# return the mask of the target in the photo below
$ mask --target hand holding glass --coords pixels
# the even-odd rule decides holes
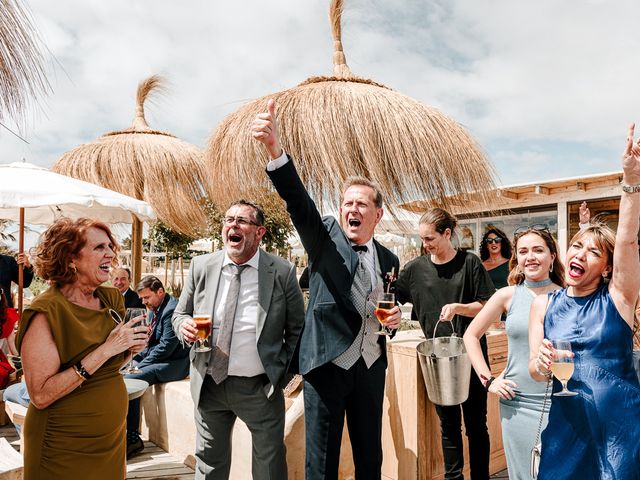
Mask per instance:
[[[378,299],[375,311],[375,314],[378,320],[382,324],[382,329],[376,332],[376,334],[381,335],[391,335],[390,329],[386,327],[384,323],[389,316],[391,316],[390,312],[395,306],[395,297],[393,293],[381,293]]]
[[[555,361],[551,364],[550,369],[553,374],[562,384],[562,391],[552,394],[556,396],[574,396],[578,394],[567,389],[567,383],[574,371],[574,364],[573,355],[571,349],[571,344],[567,341],[557,340],[552,342],[555,350]]]
[[[198,346],[193,350],[196,352],[207,352],[211,350],[210,346],[205,345],[205,341],[209,338],[211,331],[212,319],[210,314],[194,314],[193,319],[196,324],[197,332],[197,340]]]
[[[142,320],[139,323],[139,325],[144,326],[148,326],[147,323],[146,308],[127,308],[125,318],[125,323],[138,317],[143,316]],[[126,374],[137,373],[141,371],[137,366],[133,364],[133,352],[132,352],[127,366],[121,372],[122,374]]]

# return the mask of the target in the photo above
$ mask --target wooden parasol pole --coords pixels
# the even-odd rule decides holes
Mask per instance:
[[[18,272],[18,314],[20,319],[23,308],[23,281],[24,276],[23,271],[24,266],[20,262]],[[21,206],[19,214],[20,227],[19,234],[19,254],[24,253],[24,234],[25,212]],[[7,295],[10,295],[10,292],[7,292]]]
[[[133,284],[136,285],[140,282],[141,278],[142,258],[142,222],[136,217],[134,217],[132,225],[131,250],[132,256],[131,261]]]

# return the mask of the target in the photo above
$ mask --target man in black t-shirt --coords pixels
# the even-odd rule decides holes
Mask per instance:
[[[453,324],[438,326],[437,336],[447,336],[451,334],[451,325],[460,338],[472,320],[495,290],[489,276],[478,257],[471,253],[456,250],[451,242],[451,236],[457,224],[456,219],[443,209],[433,209],[424,214],[420,220],[419,229],[425,253],[408,263],[400,273],[396,285],[397,298],[402,303],[410,302],[426,337],[431,338],[438,320],[449,321]],[[472,480],[484,480],[489,478],[489,437],[486,424],[487,402],[486,390],[476,375],[471,375],[468,399],[461,405],[469,447],[471,474]],[[441,422],[442,442],[445,466],[445,479],[462,479],[464,464],[460,406],[435,406]],[[487,360],[487,345],[484,336],[480,344]]]

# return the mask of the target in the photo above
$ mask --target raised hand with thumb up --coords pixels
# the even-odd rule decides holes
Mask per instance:
[[[270,99],[267,104],[267,112],[258,114],[252,123],[251,128],[252,136],[257,140],[263,143],[272,159],[276,159],[282,155],[282,149],[280,145],[275,112],[276,105],[274,100]]]

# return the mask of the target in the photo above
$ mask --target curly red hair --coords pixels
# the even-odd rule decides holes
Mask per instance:
[[[57,286],[67,285],[74,282],[77,277],[75,270],[71,268],[72,261],[78,256],[80,251],[86,244],[86,233],[88,229],[93,228],[99,229],[105,232],[113,246],[113,250],[116,255],[112,263],[114,267],[118,265],[117,255],[120,249],[118,244],[108,226],[103,222],[87,218],[81,218],[74,220],[64,217],[52,223],[42,235],[35,253],[34,265],[36,273],[42,278]]]

